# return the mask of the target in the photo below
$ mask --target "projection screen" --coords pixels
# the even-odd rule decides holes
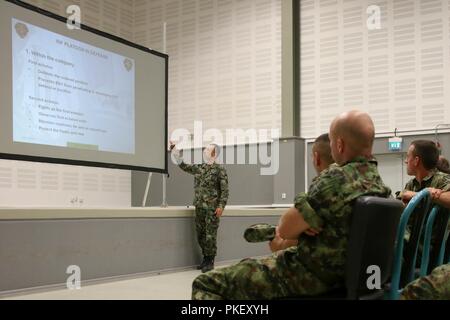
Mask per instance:
[[[168,56],[83,25],[78,29],[71,30],[67,24],[66,18],[55,15],[19,1],[0,1],[0,158],[7,159],[56,163],[167,173],[167,128]]]

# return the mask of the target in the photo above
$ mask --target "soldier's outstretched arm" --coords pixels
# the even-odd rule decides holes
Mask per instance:
[[[197,174],[199,169],[199,166],[197,165],[189,165],[182,161],[179,165],[180,169],[181,169],[186,172],[190,174]]]

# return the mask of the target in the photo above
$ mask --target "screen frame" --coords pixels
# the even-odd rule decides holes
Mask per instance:
[[[161,169],[157,168],[137,166],[116,164],[112,163],[78,160],[59,158],[44,157],[4,153],[0,153],[0,159],[47,163],[80,166],[104,168],[136,171],[151,172],[166,174],[168,174],[168,153],[166,149],[163,150],[165,157],[164,163],[165,168]],[[137,44],[120,37],[108,33],[88,26],[83,24],[79,24],[81,29],[126,45],[145,52],[151,54],[164,58],[165,62],[165,136],[164,147],[167,143],[168,139],[168,91],[169,61],[169,57],[168,55]],[[51,12],[19,0],[5,0],[5,1],[40,14],[55,20],[57,20],[65,24],[67,23],[67,18],[58,15]]]

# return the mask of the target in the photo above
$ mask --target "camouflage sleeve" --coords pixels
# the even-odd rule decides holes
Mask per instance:
[[[340,212],[339,208],[344,205],[342,194],[346,192],[349,193],[351,190],[346,189],[345,175],[341,168],[337,166],[329,169],[326,173],[320,175],[318,179],[310,186],[309,191],[306,195],[301,195],[297,198],[302,205],[296,205],[296,208],[300,210],[304,216],[305,220],[311,227],[315,228],[322,227],[326,220],[332,220],[336,219],[336,216],[330,217],[331,212]]]
[[[198,165],[190,165],[186,164],[184,161],[180,163],[179,166],[182,170],[190,174],[197,174],[199,169]]]
[[[315,229],[319,229],[322,227],[323,223],[322,219],[318,216],[316,212],[311,206],[308,201],[306,193],[301,193],[296,196],[296,197],[294,201],[294,205],[297,210],[298,210],[310,227],[314,228]]]
[[[442,175],[442,177],[438,182],[436,188],[439,189],[443,190],[445,192],[450,191],[450,175],[448,174],[444,174],[446,175]]]
[[[228,185],[228,177],[225,168],[221,168],[219,172],[220,195],[218,206],[223,209],[224,209],[227,203],[229,194]]]
[[[437,268],[428,276],[420,278],[406,286],[401,294],[400,299],[405,300],[450,300],[450,264],[446,264]]]

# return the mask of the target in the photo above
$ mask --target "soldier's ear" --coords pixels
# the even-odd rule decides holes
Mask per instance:
[[[345,144],[343,139],[339,137],[338,139],[337,137],[337,148],[339,152],[340,153],[342,154],[344,152]]]
[[[320,161],[318,152],[316,151],[314,151],[313,154],[313,162],[315,166],[318,166]]]

